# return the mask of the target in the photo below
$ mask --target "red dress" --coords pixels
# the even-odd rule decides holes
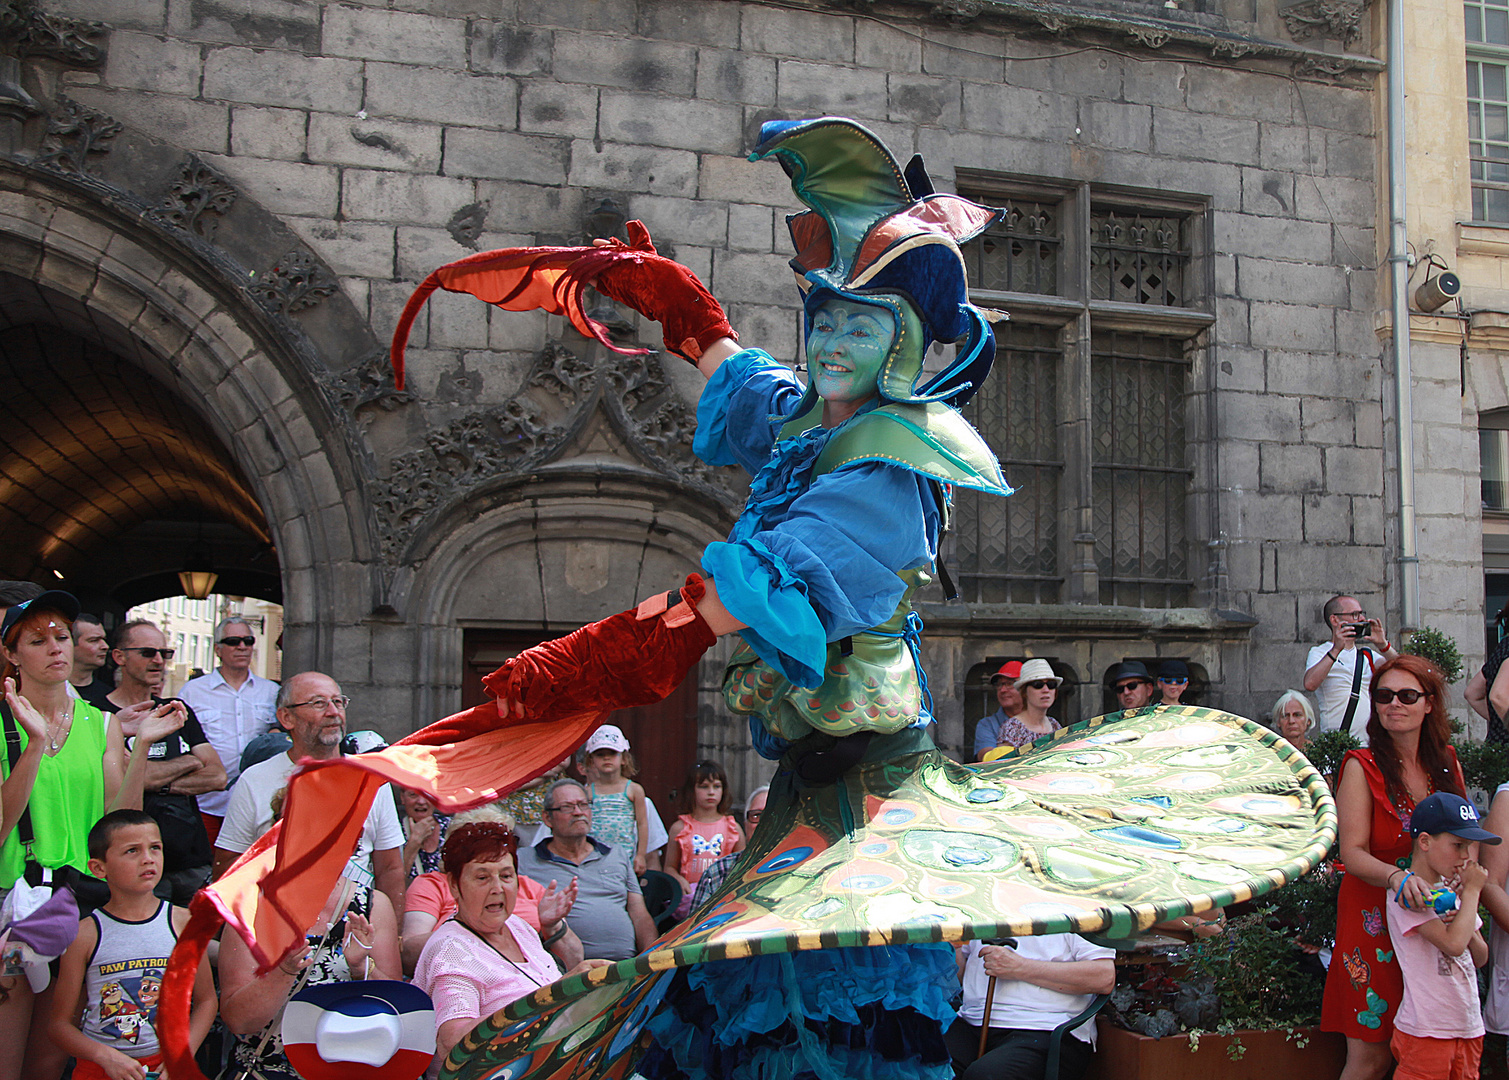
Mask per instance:
[[[1336,942],[1328,971],[1322,1007],[1321,1029],[1369,1042],[1387,1042],[1393,1035],[1393,1022],[1402,994],[1402,977],[1386,923],[1384,902],[1393,902],[1382,887],[1369,885],[1354,875],[1344,875],[1338,895]],[[1347,762],[1354,759],[1364,771],[1372,801],[1369,853],[1383,862],[1408,869],[1412,848],[1408,822],[1415,805],[1410,799],[1403,808],[1394,807],[1386,794],[1383,776],[1368,749],[1348,751],[1340,771],[1344,774]],[[1452,750],[1452,768],[1457,785],[1463,784],[1460,767]]]

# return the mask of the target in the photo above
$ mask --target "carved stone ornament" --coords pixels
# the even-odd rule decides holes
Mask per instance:
[[[1325,79],[1340,80],[1361,70],[1361,66],[1349,57],[1323,57],[1311,56],[1297,63],[1295,67],[1295,74],[1302,77],[1311,77],[1318,76]]]
[[[17,57],[36,55],[56,59],[75,67],[93,68],[102,65],[106,56],[106,40],[110,29],[101,22],[60,17],[47,14],[32,0],[0,0],[0,49]]]
[[[1239,39],[1223,40],[1216,40],[1211,46],[1211,54],[1215,57],[1225,57],[1233,60],[1257,51],[1256,46],[1249,42]]]
[[[388,477],[371,485],[385,556],[397,562],[415,535],[439,512],[460,502],[479,487],[512,477],[526,478],[552,462],[567,457],[573,446],[601,447],[609,434],[641,465],[735,512],[745,498],[738,469],[710,467],[691,453],[696,414],[673,390],[656,355],[625,356],[604,351],[595,363],[554,342],[540,352],[519,390],[504,403],[467,414],[428,434],[425,447],[394,457]]]
[[[62,112],[49,118],[40,154],[34,163],[64,172],[82,175],[87,173],[91,155],[103,155],[111,150],[114,137],[122,130],[122,125],[107,115],[60,95],[57,100]]]
[[[1136,24],[1132,24],[1127,27],[1127,35],[1140,44],[1151,49],[1159,49],[1169,41],[1171,36],[1167,30],[1155,27]]]
[[[295,250],[287,253],[250,288],[251,293],[268,308],[281,314],[290,314],[313,306],[334,293],[339,285],[333,275],[307,251]]]
[[[338,373],[323,374],[322,380],[338,402],[353,413],[367,407],[376,407],[386,412],[415,400],[415,395],[407,390],[399,391],[395,386],[392,368],[388,353],[384,350],[378,350],[370,353],[356,364]]]
[[[1308,0],[1281,10],[1280,14],[1291,37],[1298,42],[1315,37],[1338,40],[1349,46],[1360,37],[1362,20],[1368,8],[1368,0]]]
[[[237,190],[198,158],[191,155],[155,212],[170,224],[212,241],[220,218],[228,212],[237,198]]]

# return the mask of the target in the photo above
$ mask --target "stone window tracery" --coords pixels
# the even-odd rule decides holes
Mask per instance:
[[[1052,185],[966,174],[960,178],[960,193],[1007,211],[1005,219],[965,249],[978,304],[1006,309],[1012,321],[997,327],[996,373],[964,410],[997,453],[1016,494],[1003,501],[959,491],[947,557],[965,601],[976,603],[1082,603],[1163,608],[1193,603],[1189,500],[1193,477],[1186,431],[1191,359],[1212,323],[1206,265],[1208,217],[1201,201],[1151,193],[1101,192],[1086,184]]]

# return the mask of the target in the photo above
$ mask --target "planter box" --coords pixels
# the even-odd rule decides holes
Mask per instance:
[[[1244,1031],[1238,1035],[1247,1052],[1234,1061],[1227,1052],[1233,1036],[1202,1035],[1197,1052],[1191,1053],[1187,1035],[1171,1036],[1158,1040],[1102,1022],[1098,1024],[1098,1047],[1085,1080],[1208,1080],[1215,1075],[1224,1080],[1337,1080],[1344,1066],[1346,1051],[1345,1038],[1338,1033],[1323,1033],[1315,1029],[1299,1029],[1309,1035],[1309,1043],[1302,1049],[1282,1031]]]

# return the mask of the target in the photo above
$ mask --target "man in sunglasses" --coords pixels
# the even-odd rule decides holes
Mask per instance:
[[[1146,666],[1141,661],[1124,661],[1116,666],[1109,675],[1115,698],[1115,710],[1122,711],[1144,707],[1152,703],[1155,692],[1155,683]]]
[[[187,682],[179,694],[198,714],[204,732],[224,764],[228,776],[227,791],[208,794],[198,801],[211,842],[215,841],[227,809],[229,789],[239,777],[242,754],[252,741],[277,727],[275,713],[279,683],[255,676],[250,670],[257,640],[250,625],[237,615],[222,620],[216,630],[215,653],[219,664],[215,671]]]
[[[112,656],[121,671],[118,686],[103,698],[102,708],[111,713],[143,701],[174,701],[186,714],[179,731],[150,746],[144,782],[144,810],[157,821],[163,842],[163,866],[157,894],[177,905],[186,905],[193,894],[210,879],[211,845],[196,804],[197,795],[223,791],[227,777],[218,755],[207,739],[194,710],[180,700],[161,697],[174,650],[167,647],[166,636],[156,624],[146,620],[132,620],[117,629]],[[128,751],[135,737],[127,731]]]
[[[1373,673],[1380,661],[1375,658],[1369,646],[1387,660],[1398,655],[1385,635],[1380,620],[1369,618],[1355,597],[1342,594],[1331,597],[1323,606],[1322,615],[1332,638],[1309,651],[1303,682],[1304,689],[1315,694],[1320,713],[1318,731],[1347,730],[1367,746],[1366,728],[1372,712],[1367,690]]]

